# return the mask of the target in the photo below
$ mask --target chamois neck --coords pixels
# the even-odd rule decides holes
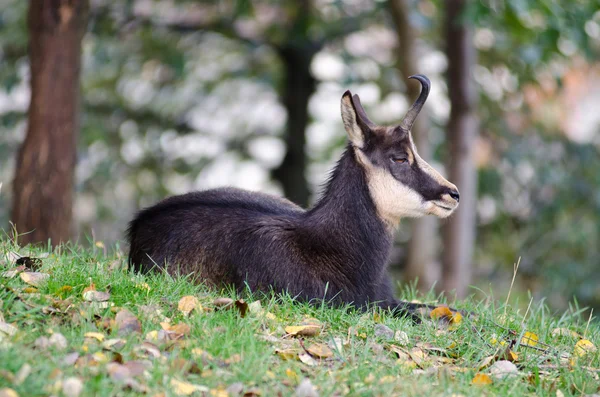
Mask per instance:
[[[364,242],[373,242],[375,238],[380,240],[377,244],[388,240],[391,246],[392,233],[378,215],[375,205],[371,197],[364,168],[360,165],[355,157],[354,148],[349,144],[332,172],[321,197],[311,210],[306,213],[312,227],[324,229],[333,239],[336,235],[344,236],[355,241],[359,239]]]

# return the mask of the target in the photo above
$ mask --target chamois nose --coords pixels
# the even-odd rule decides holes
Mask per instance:
[[[450,190],[448,193],[450,196],[458,202],[459,202],[460,196],[458,190]]]

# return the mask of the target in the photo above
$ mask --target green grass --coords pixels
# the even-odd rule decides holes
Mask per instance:
[[[490,299],[479,302],[469,299],[452,304],[477,315],[452,327],[427,319],[417,326],[407,319],[391,317],[387,314],[300,303],[287,296],[242,296],[248,303],[260,298],[264,312],[272,313],[273,318],[251,312],[242,318],[237,310],[212,311],[214,299],[220,297],[241,298],[230,291],[216,291],[163,275],[143,276],[115,266],[125,261],[116,254],[107,256],[100,248],[86,249],[69,244],[54,251],[14,247],[7,239],[0,240],[0,273],[16,267],[6,254],[14,251],[23,256],[39,257],[50,251],[38,270],[51,276],[35,292],[19,277],[0,277],[0,320],[15,326],[18,332],[11,336],[0,332],[0,388],[9,387],[22,396],[61,395],[62,383],[71,376],[83,381],[83,396],[139,395],[138,391],[108,376],[111,361],[127,362],[146,359],[147,371],[133,379],[151,395],[176,395],[171,379],[206,387],[204,394],[220,396],[233,384],[241,382],[243,393],[251,392],[264,396],[293,395],[300,381],[308,377],[321,396],[349,395],[353,396],[508,395],[539,395],[556,396],[559,389],[565,396],[591,394],[599,392],[598,371],[600,360],[597,353],[571,360],[577,337],[552,336],[552,330],[561,326],[577,332],[596,345],[600,345],[600,327],[595,319],[587,327],[587,318],[576,308],[562,315],[553,315],[543,303],[533,303],[523,323],[524,311],[508,307],[506,318],[504,304]],[[274,350],[288,348],[303,352],[299,339],[286,336],[285,327],[299,324],[307,318],[316,318],[324,328],[318,336],[303,338],[305,348],[315,343],[331,344],[335,337],[349,342],[339,351],[334,349],[334,356],[310,366],[294,358],[285,360]],[[482,360],[495,352],[501,342],[519,341],[524,330],[536,333],[540,342],[536,347],[516,346],[518,374],[509,379],[494,379],[492,384],[481,386],[471,384],[477,372],[490,374],[490,367],[477,370]],[[144,305],[156,305],[171,324],[186,323],[192,331],[182,340],[159,345],[160,357],[148,358],[139,350],[148,332],[161,329],[160,320],[143,313]],[[403,348],[408,351],[423,344],[444,349],[444,364],[431,350],[419,366],[389,350],[399,342],[377,338],[374,331],[378,322],[407,334],[409,343]],[[134,313],[141,322],[142,332],[122,336],[112,321],[123,307]],[[85,302],[82,294],[92,281],[99,292],[109,290],[112,307],[98,309]],[[85,332],[100,332],[107,338],[124,338],[126,343],[116,351],[104,350],[101,343],[84,337]],[[178,301],[186,295],[196,296],[206,311],[195,310],[187,318],[177,309]],[[67,348],[35,347],[36,339],[58,332],[66,337]],[[32,372],[21,383],[14,376],[27,363]],[[63,304],[64,313],[49,313],[47,308],[53,304]],[[65,356],[78,352],[80,359],[78,363],[65,362]],[[406,290],[403,299],[416,299],[414,291]],[[201,349],[209,354],[202,357],[192,354],[193,349]],[[419,300],[436,303],[431,294]]]

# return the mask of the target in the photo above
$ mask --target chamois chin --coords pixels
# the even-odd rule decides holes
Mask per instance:
[[[410,76],[421,83],[422,91],[399,126],[379,127],[369,120],[357,96],[346,91],[341,98],[341,115],[350,142],[330,175],[322,196],[312,208],[305,210],[287,200],[270,195],[231,188],[222,188],[184,194],[168,198],[139,212],[129,225],[128,236],[130,247],[129,264],[142,273],[161,268],[171,274],[187,275],[198,281],[218,287],[232,285],[239,290],[249,287],[252,291],[284,291],[303,300],[322,299],[363,307],[372,304],[401,313],[411,312],[416,306],[395,299],[387,267],[388,257],[392,247],[394,230],[402,217],[418,217],[430,214],[440,217],[448,217],[458,207],[459,195],[457,187],[446,180],[419,156],[411,136],[411,128],[429,93],[430,82],[424,75]]]

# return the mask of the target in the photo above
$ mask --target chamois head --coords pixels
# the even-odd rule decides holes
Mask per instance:
[[[447,217],[458,207],[459,193],[456,186],[444,178],[418,155],[411,134],[412,125],[424,104],[429,93],[430,85],[429,79],[421,74],[409,77],[419,81],[422,86],[421,93],[399,125],[390,127],[377,126],[370,121],[361,105],[359,97],[346,90],[341,100],[341,108],[342,118],[357,161],[365,168],[370,193],[380,216],[389,226],[396,226],[402,217],[419,217],[430,214],[443,218]]]

